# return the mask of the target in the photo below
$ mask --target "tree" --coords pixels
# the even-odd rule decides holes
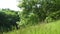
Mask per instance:
[[[18,30],[18,24],[15,22],[20,21],[20,16],[19,18],[18,12],[12,11],[14,10],[6,9],[2,9],[0,12],[0,31],[4,32],[8,31],[7,32],[11,30],[12,30],[13,27],[16,27]]]
[[[41,22],[44,21],[46,18],[49,17],[55,20],[54,18],[55,18],[55,16],[53,16],[54,15],[53,13],[56,13],[55,15],[59,15],[59,14],[57,14],[56,12],[58,11],[60,12],[59,10],[60,10],[60,0],[22,0],[22,3],[19,4],[18,7],[23,8],[22,14],[21,15],[24,15],[21,17],[26,18],[26,19],[30,17],[28,15],[31,15],[32,12],[35,15],[34,17],[38,18],[36,20],[39,20]],[[54,17],[52,18],[52,16]],[[58,19],[58,17],[56,17]],[[26,17],[28,17],[26,18]],[[32,18],[32,19],[34,19]],[[51,14],[52,14],[52,15]],[[32,16],[31,16],[32,17]],[[37,17],[36,16],[37,16]],[[28,21],[28,20],[27,20]]]

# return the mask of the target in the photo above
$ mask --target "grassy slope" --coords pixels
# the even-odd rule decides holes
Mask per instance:
[[[7,34],[60,34],[60,20],[55,22],[49,23],[38,25],[33,26],[22,29],[17,30],[10,32],[6,33]],[[4,33],[4,34],[5,34],[5,33]]]

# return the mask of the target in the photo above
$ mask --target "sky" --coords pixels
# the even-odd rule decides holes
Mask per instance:
[[[9,8],[9,9],[17,11],[21,9],[17,7],[17,2],[18,4],[17,0],[0,0],[0,8]]]

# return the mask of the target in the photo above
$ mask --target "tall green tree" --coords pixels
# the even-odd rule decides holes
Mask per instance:
[[[39,21],[44,21],[45,19],[47,19],[48,16],[49,18],[55,19],[55,16],[59,15],[59,14],[57,14],[56,12],[60,12],[59,10],[60,10],[60,0],[22,0],[22,3],[19,3],[18,7],[23,8],[22,14],[21,14],[23,18],[29,18],[29,15],[31,15],[33,13],[35,16],[34,17],[36,17],[36,18],[34,18],[35,19]],[[56,17],[58,19],[58,17]],[[33,18],[32,18],[33,21]],[[56,15],[54,16],[54,15]],[[33,17],[31,16],[31,17]],[[55,14],[54,13],[55,13]],[[36,18],[37,18],[37,19]],[[28,20],[27,21],[28,21]]]

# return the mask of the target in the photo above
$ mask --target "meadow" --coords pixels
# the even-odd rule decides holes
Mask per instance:
[[[60,34],[60,20],[54,22],[48,23],[37,24],[37,25],[24,28],[18,29],[20,30],[15,30],[10,32],[4,33],[2,34]]]

